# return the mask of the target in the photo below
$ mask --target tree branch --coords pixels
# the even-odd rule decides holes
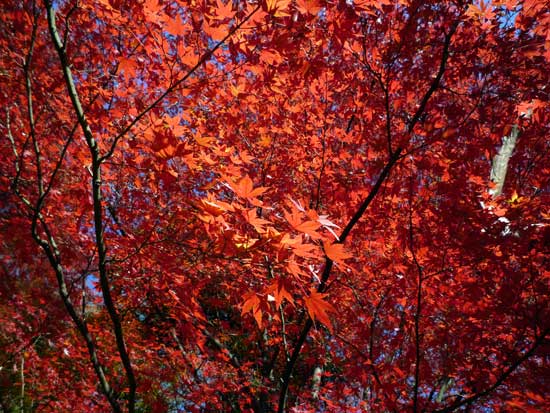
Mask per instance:
[[[438,72],[421,101],[419,107],[407,125],[407,132],[411,133],[424,111],[429,100],[438,87],[445,71],[446,65],[449,55],[449,47],[453,36],[458,26],[458,21],[453,24],[450,31],[445,37],[443,52]],[[390,154],[390,158],[373,188],[358,210],[346,226],[337,242],[343,243],[355,225],[362,216],[369,205],[372,201],[394,165],[399,159],[403,148],[399,148],[394,152]],[[312,320],[309,317],[295,345],[290,361],[286,364],[282,379],[278,409],[278,413],[283,413],[285,408],[288,388],[291,375],[301,349],[313,324]],[[325,266],[318,289],[319,292],[323,292],[330,274],[333,264],[332,260],[326,257]],[[380,75],[373,71],[367,63],[362,62],[376,79],[383,84],[381,81]]]
[[[104,369],[98,358],[96,347],[93,339],[85,321],[79,316],[72,301],[66,284],[65,277],[54,239],[42,217],[41,212],[36,215],[41,222],[49,241],[40,238],[36,231],[36,226],[32,234],[33,238],[38,245],[43,249],[51,266],[54,270],[58,285],[58,290],[67,311],[85,341],[92,364],[100,383],[100,387],[115,413],[122,412],[115,395],[111,387],[106,378]],[[27,200],[23,198],[25,204],[29,205]],[[18,193],[19,198],[23,197]]]
[[[375,184],[352,218],[351,218],[338,239],[337,243],[344,243],[348,235],[363,215],[370,204],[389,175],[391,170],[398,160],[401,154],[402,148],[398,148],[392,155],[389,161],[382,171]],[[286,364],[284,372],[281,381],[281,385],[278,408],[278,413],[283,413],[285,408],[287,394],[291,376],[302,347],[314,322],[308,317],[305,324],[295,345],[290,359]],[[325,261],[325,266],[321,278],[321,282],[317,290],[320,292],[324,292],[334,262],[326,256]]]
[[[549,334],[550,336],[550,328],[547,328],[537,337],[529,350],[502,372],[498,379],[490,386],[484,390],[467,397],[458,400],[449,406],[441,409],[433,410],[432,413],[449,413],[467,404],[471,404],[483,397],[487,396],[505,382],[508,377],[516,371],[519,366],[533,355],[537,349],[546,339]]]
[[[442,55],[438,72],[434,78],[429,88],[423,97],[416,112],[408,123],[407,128],[407,132],[413,132],[414,127],[421,117],[430,98],[437,89],[445,71],[449,55],[449,49],[452,37],[456,31],[458,25],[458,21],[453,24],[449,33],[445,35],[444,45]]]
[[[52,40],[59,57],[69,95],[75,112],[89,148],[92,159],[92,191],[95,233],[98,256],[98,264],[100,284],[104,303],[112,323],[119,355],[124,367],[129,389],[128,400],[128,412],[133,413],[135,409],[136,388],[137,384],[125,342],[121,322],[111,295],[106,265],[106,248],[103,235],[103,227],[101,187],[101,164],[99,150],[84,112],[76,89],[66,53],[55,23],[55,12],[50,1],[44,0],[47,13],[48,25]]]

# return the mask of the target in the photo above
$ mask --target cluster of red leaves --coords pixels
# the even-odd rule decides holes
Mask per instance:
[[[490,1],[344,0],[188,1],[160,0],[28,1],[2,3],[0,29],[0,264],[0,406],[4,411],[153,412],[474,411],[550,411],[550,98],[550,3],[531,0]],[[490,163],[511,130],[520,130],[501,196],[491,197]],[[320,384],[313,379],[319,367],[323,372]]]

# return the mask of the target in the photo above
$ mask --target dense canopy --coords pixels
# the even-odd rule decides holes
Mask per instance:
[[[442,1],[408,0],[7,0],[0,7],[0,406],[3,412],[537,412],[550,411],[550,3],[545,0]]]

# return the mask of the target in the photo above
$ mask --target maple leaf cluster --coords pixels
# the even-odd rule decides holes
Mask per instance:
[[[4,412],[400,412],[550,412],[550,5],[547,1],[292,0],[146,0],[36,1],[2,2],[0,28],[0,405]]]

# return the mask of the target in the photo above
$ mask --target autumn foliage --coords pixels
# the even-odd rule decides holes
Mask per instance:
[[[0,5],[0,407],[3,412],[542,412],[550,410],[550,6],[547,0],[462,1],[376,0],[21,0]]]

